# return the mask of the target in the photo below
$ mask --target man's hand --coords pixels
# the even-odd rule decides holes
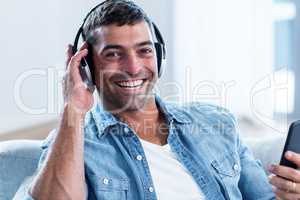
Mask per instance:
[[[273,188],[274,191],[278,199],[285,200],[300,200],[300,171],[292,168],[278,165],[272,165],[269,167],[269,171],[274,174],[269,176],[270,182],[274,187]],[[285,155],[286,159],[293,162],[294,163],[298,166],[298,170],[300,167],[300,154],[295,153],[288,151]]]
[[[73,108],[77,113],[84,114],[92,107],[93,103],[93,98],[92,93],[88,90],[87,90],[86,86],[82,80],[79,70],[80,64],[81,59],[87,56],[88,52],[87,48],[87,44],[85,41],[81,47],[79,51],[74,55],[73,54],[71,45],[68,45],[67,52],[67,56],[66,67],[67,65],[66,73],[63,79],[63,89],[64,103],[67,104]]]

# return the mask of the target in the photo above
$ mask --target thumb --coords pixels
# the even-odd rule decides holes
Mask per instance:
[[[285,154],[286,159],[287,159],[292,162],[296,164],[298,167],[299,169],[300,167],[300,154],[290,151],[287,151]]]
[[[73,51],[72,50],[73,46],[69,44],[67,47],[66,52],[66,68],[68,66],[72,56],[73,56]]]

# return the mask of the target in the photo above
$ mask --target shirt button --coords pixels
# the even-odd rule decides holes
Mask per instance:
[[[136,158],[139,162],[140,161],[144,158],[140,155],[137,155]]]
[[[149,192],[153,193],[152,192],[154,191],[153,187],[149,187],[148,191],[149,189]]]
[[[124,130],[125,133],[128,133],[129,132],[129,128],[125,127]]]
[[[109,181],[107,178],[104,178],[103,180],[103,184],[108,185]]]
[[[239,168],[238,164],[234,164],[233,168],[236,172]]]

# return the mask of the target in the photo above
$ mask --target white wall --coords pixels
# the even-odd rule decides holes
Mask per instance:
[[[272,72],[273,59],[272,16],[272,0],[226,0],[136,0],[150,15],[154,21],[158,24],[167,44],[168,60],[165,72],[160,82],[158,90],[167,101],[179,101],[201,100],[219,104],[229,108],[236,113],[251,114],[253,108],[250,104],[252,88]],[[60,109],[61,101],[59,78],[63,73],[65,55],[64,54],[66,45],[73,42],[76,32],[87,12],[100,1],[92,0],[61,1],[57,0],[34,0],[22,1],[13,0],[0,2],[0,20],[2,27],[0,41],[3,48],[0,48],[1,63],[3,67],[0,88],[2,95],[0,106],[0,134],[48,121],[57,117]],[[32,108],[47,108],[40,114],[31,114],[21,109],[14,97],[14,89],[16,82],[26,72],[35,72],[41,75],[31,76],[22,82],[20,92],[23,103]],[[268,114],[272,114],[270,95],[266,93],[257,100],[259,109]],[[193,96],[194,90],[199,83],[198,96]]]
[[[2,69],[0,87],[1,94],[0,109],[0,134],[44,122],[57,117],[60,109],[61,99],[59,83],[59,77],[64,68],[65,52],[66,45],[73,42],[77,30],[89,9],[101,1],[93,0],[67,0],[63,1],[59,0],[42,0],[44,1],[33,0],[23,1],[12,0],[8,1],[1,1],[0,6],[0,15],[1,31],[0,43],[2,47],[0,51]],[[167,1],[153,0],[151,2],[147,0],[137,0],[152,17],[160,27],[163,33],[167,42],[170,42],[172,35],[170,31],[171,24],[169,22],[173,10],[170,5],[171,0]],[[16,85],[16,80],[21,80],[25,75],[24,71],[28,74],[36,73],[36,75],[30,76],[22,81],[16,95],[21,97],[21,103],[25,104],[27,108],[33,108],[32,111],[43,113],[41,114],[31,114],[26,111],[25,107],[22,108],[15,99],[14,89]],[[169,80],[171,73],[163,77],[163,80]],[[170,50],[168,56],[171,61],[172,54]],[[37,109],[47,109],[37,111]]]
[[[227,107],[237,113],[246,114],[251,114],[251,90],[259,81],[272,72],[273,58],[273,41],[272,0],[229,0],[225,1],[221,0],[185,0],[187,1],[176,0],[175,10],[176,14],[175,19],[176,23],[175,27],[175,50],[174,54],[175,62],[175,76],[183,90],[182,95],[184,101],[197,100],[207,101]],[[193,94],[198,83],[198,96]],[[270,100],[268,94],[264,98],[264,102]]]

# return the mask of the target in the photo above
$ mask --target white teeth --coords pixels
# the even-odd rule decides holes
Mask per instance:
[[[134,81],[130,81],[118,82],[117,84],[122,87],[137,87],[142,85],[143,84],[143,80],[136,80]]]

